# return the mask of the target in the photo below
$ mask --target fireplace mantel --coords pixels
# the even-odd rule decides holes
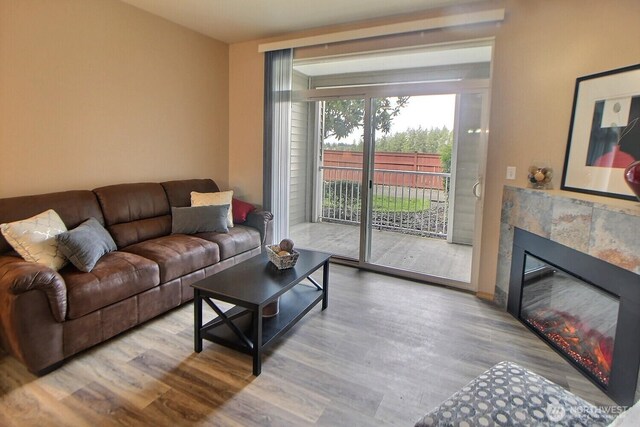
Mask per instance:
[[[499,251],[495,296],[495,302],[501,306],[506,307],[509,285],[514,227],[525,230],[605,261],[640,275],[640,203],[635,202],[557,190],[541,190],[508,186],[504,186]]]

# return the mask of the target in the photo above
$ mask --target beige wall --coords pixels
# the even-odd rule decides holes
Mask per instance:
[[[224,187],[228,186],[228,45],[203,36],[116,0],[0,0],[0,197],[73,189],[92,188],[100,185],[124,182],[153,181],[191,177],[212,177]]]
[[[229,183],[236,194],[245,200],[258,204],[262,204],[262,182],[263,139],[264,79],[264,55],[258,53],[258,41],[231,44],[229,52]]]
[[[492,34],[496,36],[491,122],[484,210],[479,291],[492,295],[495,283],[502,190],[504,183],[526,186],[526,168],[536,161],[546,161],[554,167],[556,174],[554,184],[559,187],[569,126],[575,81],[577,77],[640,62],[640,27],[637,23],[640,16],[640,3],[636,0],[606,0],[598,1],[568,0],[556,1],[534,0],[508,0],[503,3],[508,15],[500,26],[430,32],[420,36],[426,44],[451,39],[480,37]],[[242,187],[253,196],[261,194],[262,157],[254,155],[247,156],[247,151],[261,151],[262,112],[255,107],[249,115],[232,109],[230,120],[230,147],[238,146],[242,149],[230,148],[231,182],[241,173],[233,169],[242,164]],[[240,75],[230,74],[230,99],[242,97],[242,105],[262,106],[262,90],[263,72],[256,42],[230,46],[230,59],[233,69],[244,70]],[[517,166],[517,181],[504,181],[506,165]]]
[[[491,129],[489,146],[480,279],[480,290],[489,293],[494,290],[498,247],[502,186],[513,181],[504,181],[507,165],[517,166],[518,178],[515,185],[526,186],[526,168],[537,161],[547,161],[555,170],[554,186],[559,189],[567,141],[576,77],[640,63],[640,27],[637,22],[640,17],[640,3],[636,0],[619,0],[593,1],[567,0],[551,2],[542,0],[526,1],[510,0],[507,4],[507,19],[496,40],[491,113]]]

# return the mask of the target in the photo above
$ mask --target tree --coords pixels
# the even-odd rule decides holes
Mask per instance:
[[[452,147],[452,143],[448,143],[441,146],[438,151],[441,157],[440,161],[442,166],[443,172],[447,173],[451,173],[451,165]]]
[[[325,101],[324,112],[324,139],[332,136],[339,140],[346,138],[355,129],[362,126],[364,117],[364,100],[353,99],[337,100]],[[401,109],[407,104],[409,97],[397,97],[393,103],[391,98],[376,98],[374,101],[374,120],[375,130],[380,131],[386,134],[389,133],[393,119],[399,114]]]
[[[442,166],[445,172],[449,172],[451,159],[451,149],[453,141],[453,132],[445,126],[441,128],[422,129],[422,127],[412,128],[390,135],[383,135],[382,137],[376,138],[375,147],[376,152],[401,152],[439,154],[442,156]],[[348,142],[329,142],[325,143],[325,148],[328,149],[346,151],[362,151],[362,140],[358,141]]]
[[[453,132],[446,127],[425,129],[420,126],[417,128],[410,128],[406,130],[389,136],[385,135],[376,139],[376,151],[381,152],[414,152],[436,154],[443,145],[452,143]]]

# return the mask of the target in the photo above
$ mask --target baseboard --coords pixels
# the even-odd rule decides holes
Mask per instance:
[[[489,301],[493,301],[494,299],[494,294],[492,293],[478,291],[475,296],[481,299]]]

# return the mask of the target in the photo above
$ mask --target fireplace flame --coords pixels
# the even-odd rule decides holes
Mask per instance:
[[[604,385],[608,384],[613,356],[614,339],[610,336],[606,336],[571,314],[550,308],[540,308],[531,313],[527,313],[525,319],[528,323],[545,336],[557,347],[590,373]]]

